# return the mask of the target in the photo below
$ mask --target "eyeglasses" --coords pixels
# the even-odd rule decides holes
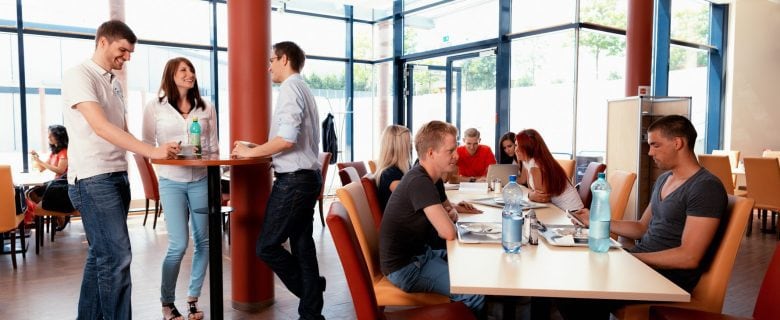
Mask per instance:
[[[270,63],[274,63],[273,62],[278,60],[281,58],[277,56],[273,57],[272,56],[269,60]]]

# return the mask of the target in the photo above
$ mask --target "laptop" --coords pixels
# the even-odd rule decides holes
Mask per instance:
[[[508,183],[510,175],[514,175],[519,176],[519,166],[516,164],[493,164],[488,167],[487,174],[487,181],[493,181],[497,178],[501,180],[502,187]]]

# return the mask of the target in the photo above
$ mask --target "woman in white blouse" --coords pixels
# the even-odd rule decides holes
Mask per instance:
[[[204,314],[197,306],[208,262],[208,222],[207,215],[202,213],[207,207],[207,167],[159,166],[156,171],[159,178],[159,191],[167,228],[169,245],[162,267],[161,298],[164,319],[184,319],[174,305],[176,284],[182,259],[188,244],[188,221],[191,226],[194,249],[187,303],[189,312],[188,319],[202,319]],[[204,156],[213,153],[218,153],[217,120],[214,108],[203,100],[200,95],[194,68],[191,62],[185,58],[180,57],[169,60],[164,70],[158,97],[148,102],[144,109],[143,128],[143,141],[155,145],[171,141],[189,141],[188,136],[189,128],[196,117],[201,127],[201,149]]]

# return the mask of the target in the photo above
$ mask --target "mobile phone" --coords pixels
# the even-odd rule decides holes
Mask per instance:
[[[569,217],[573,219],[581,226],[586,226],[586,225],[582,220],[581,221],[579,216],[575,214],[580,209],[571,209],[566,211]]]

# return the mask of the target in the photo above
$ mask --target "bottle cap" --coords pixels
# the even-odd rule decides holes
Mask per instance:
[[[511,182],[515,182],[516,184],[517,179],[516,175],[511,175],[510,174],[509,179],[510,184]]]
[[[598,178],[603,179],[605,179],[606,175],[604,172],[599,172],[598,174]]]

